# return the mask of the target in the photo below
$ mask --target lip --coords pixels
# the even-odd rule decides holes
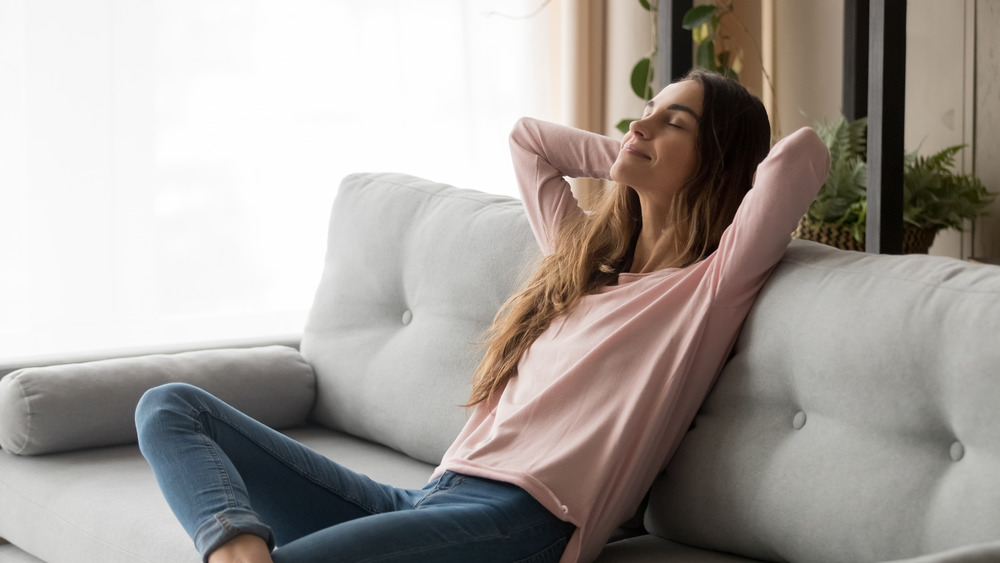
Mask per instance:
[[[634,143],[628,143],[622,147],[622,152],[626,152],[651,161],[651,157],[643,151],[638,148]]]

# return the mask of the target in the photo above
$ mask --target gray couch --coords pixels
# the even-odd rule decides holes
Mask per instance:
[[[941,258],[870,256],[795,240],[754,307],[730,359],[674,458],[652,488],[647,509],[604,550],[600,562],[867,561],[951,562],[1000,561],[1000,269]],[[134,443],[133,408],[144,389],[168,381],[187,381],[203,387],[328,456],[380,480],[408,487],[421,487],[463,423],[470,376],[481,352],[475,344],[497,309],[539,257],[518,201],[442,185],[402,175],[365,174],[347,177],[334,203],[325,268],[299,349],[279,346],[193,352],[21,369],[0,381],[0,511],[0,561],[100,562],[197,561],[199,557],[169,511]]]

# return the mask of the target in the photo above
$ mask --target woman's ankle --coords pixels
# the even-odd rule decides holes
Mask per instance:
[[[208,563],[273,563],[267,542],[258,536],[250,534],[242,534],[223,544],[209,555]]]

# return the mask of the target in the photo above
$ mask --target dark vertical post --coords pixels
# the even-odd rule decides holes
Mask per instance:
[[[869,84],[868,97],[868,149],[866,251],[871,253],[902,254],[903,212],[903,181],[906,36],[906,0],[870,0]]]
[[[692,68],[693,54],[691,32],[681,27],[684,15],[693,5],[693,0],[661,0],[657,12],[657,21],[658,53],[655,64],[654,73],[661,88],[684,76]]]
[[[868,90],[869,4],[869,0],[844,0],[844,9],[843,84],[842,99],[844,116],[851,121],[868,115]]]

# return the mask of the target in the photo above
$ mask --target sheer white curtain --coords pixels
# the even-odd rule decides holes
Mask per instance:
[[[321,269],[326,218],[340,178],[354,171],[399,171],[486,191],[514,193],[506,134],[519,115],[553,118],[547,10],[525,20],[490,14],[525,15],[539,7],[541,0],[0,0],[0,359],[298,333]]]

